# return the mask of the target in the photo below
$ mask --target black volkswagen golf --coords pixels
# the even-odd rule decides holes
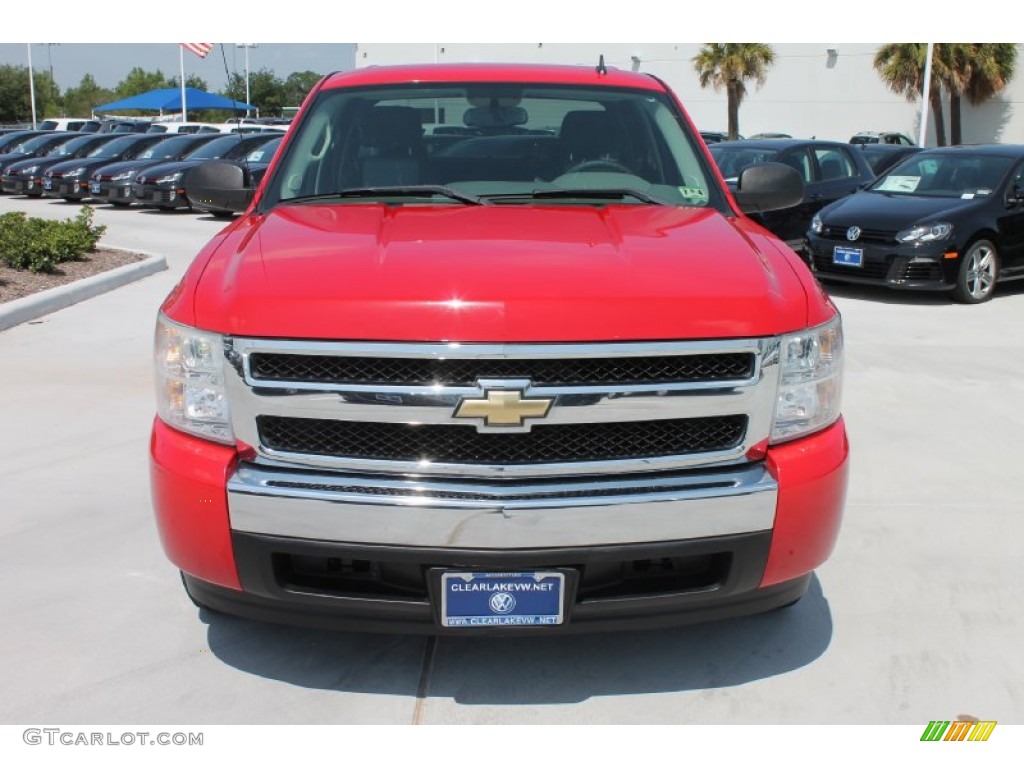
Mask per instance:
[[[990,145],[948,147],[918,152],[894,167],[865,189],[824,208],[813,219],[807,236],[815,272],[823,279],[907,289],[950,291],[957,301],[976,304],[990,299],[998,281],[1024,277],[1024,146]]]

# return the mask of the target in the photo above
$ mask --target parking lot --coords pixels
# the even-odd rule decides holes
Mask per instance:
[[[1011,723],[1024,719],[1024,662],[1019,651],[1024,631],[1024,561],[1016,548],[1024,530],[1024,501],[1019,490],[1024,432],[1024,283],[1001,285],[992,301],[976,306],[953,304],[944,296],[837,287],[833,295],[844,316],[847,346],[844,406],[852,447],[852,472],[846,514],[836,551],[814,578],[808,595],[794,608],[752,618],[652,632],[523,639],[427,638],[333,633],[258,624],[196,610],[160,548],[149,504],[147,441],[153,410],[150,347],[156,309],[200,246],[224,224],[210,217],[99,207],[96,221],[108,227],[104,243],[166,255],[170,270],[0,334],[0,539],[3,547],[0,652],[7,661],[0,682],[0,723],[388,723],[908,724],[969,717]],[[75,214],[77,205],[4,196],[0,208],[59,218]]]

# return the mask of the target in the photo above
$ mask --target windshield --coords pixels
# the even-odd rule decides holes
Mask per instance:
[[[137,143],[138,139],[131,137],[123,137],[114,139],[92,150],[87,156],[89,158],[110,158],[117,157]]]
[[[746,168],[775,160],[779,152],[778,150],[729,146],[725,144],[716,144],[709,149],[724,178],[728,181],[735,181]]]
[[[47,153],[47,156],[56,157],[69,157],[80,150],[85,146],[96,142],[95,136],[87,135],[81,137],[72,139],[64,143]]]
[[[185,158],[189,160],[202,160],[217,159],[222,157],[239,143],[239,137],[235,136],[224,136],[212,140],[186,155]]]
[[[444,189],[502,204],[533,202],[555,205],[576,204],[645,203],[643,196],[676,205],[708,206],[713,191],[700,153],[668,97],[653,91],[538,84],[455,84],[413,83],[390,87],[334,89],[318,94],[266,189],[262,205],[334,195],[350,190],[396,189],[388,203],[451,202],[461,199],[446,193],[424,192],[425,200],[415,200],[415,189]],[[367,194],[348,198],[354,204],[388,196]]]
[[[1011,158],[991,156],[962,154],[958,153],[918,155],[905,160],[874,182],[869,189],[881,193],[930,197],[971,199],[977,196],[990,195],[997,188],[1013,162]]]
[[[154,145],[139,155],[139,159],[177,159],[190,149],[196,145],[196,139],[192,136],[183,135],[169,138],[163,140]]]
[[[276,138],[250,151],[245,157],[246,162],[251,163],[269,163],[281,142],[283,138]]]
[[[67,139],[65,136],[41,135],[22,141],[6,151],[13,153],[31,153],[44,150]]]

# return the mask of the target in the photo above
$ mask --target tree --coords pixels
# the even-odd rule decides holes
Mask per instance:
[[[27,66],[1,65],[0,70],[0,123],[27,123],[31,121],[32,113],[30,82]],[[48,73],[33,70],[36,110],[37,119],[42,119],[48,116],[59,115],[61,98],[59,90]]]
[[[64,106],[68,115],[77,116],[90,116],[94,107],[113,101],[115,97],[113,91],[99,86],[92,75],[87,73],[82,78],[78,86],[66,90],[64,94]]]
[[[125,78],[116,85],[114,90],[117,98],[122,99],[155,90],[174,87],[174,81],[165,76],[159,69],[152,72],[144,70],[140,67],[134,67]]]
[[[208,91],[208,86],[206,82],[198,76],[190,73],[185,79],[185,84],[187,88],[192,88],[204,91]],[[180,80],[179,76],[174,76],[170,78],[170,85],[166,87],[180,88]]]
[[[272,70],[265,68],[249,72],[249,103],[258,108],[262,116],[281,116],[283,106],[290,106],[287,102],[284,82],[274,74]],[[231,74],[226,88],[222,91],[223,95],[238,101],[245,101],[245,76],[236,72]]]
[[[300,106],[307,95],[322,77],[319,73],[310,70],[291,73],[284,82],[285,100],[285,106],[296,107]]]
[[[738,109],[747,93],[746,81],[754,80],[759,87],[764,84],[768,70],[775,61],[774,51],[769,45],[761,43],[738,43],[732,44],[706,43],[692,60],[699,77],[700,87],[705,88],[710,84],[715,91],[725,89],[727,94],[728,122],[728,133],[730,141],[737,139],[739,135]]]
[[[927,45],[922,43],[895,43],[882,46],[876,53],[873,65],[886,85],[895,93],[902,95],[910,102],[914,102],[921,96],[924,85],[924,74]],[[932,112],[937,146],[945,146],[945,128],[941,97],[941,83],[950,79],[949,71],[951,63],[948,48],[943,44],[938,44],[933,54],[931,82],[929,86],[929,104]]]
[[[958,47],[959,55],[956,62],[960,68],[956,88],[950,87],[951,119],[951,140],[953,144],[961,144],[961,125],[960,102],[961,96],[966,96],[971,105],[979,105],[992,98],[1004,90],[1014,73],[1017,51],[1016,45],[1011,43],[952,44]]]

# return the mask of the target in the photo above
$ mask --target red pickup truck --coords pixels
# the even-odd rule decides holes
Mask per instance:
[[[542,633],[650,627],[766,611],[796,602],[834,545],[844,502],[849,448],[840,409],[843,343],[839,314],[797,255],[742,213],[792,206],[803,190],[793,170],[772,163],[747,169],[730,193],[676,96],[656,77],[608,68],[469,64],[370,68],[327,76],[315,87],[255,193],[242,166],[213,162],[192,170],[185,181],[190,199],[245,212],[204,248],[160,309],[155,344],[158,408],[151,439],[152,494],[162,543],[198,606],[258,619],[351,629],[449,634]]]

